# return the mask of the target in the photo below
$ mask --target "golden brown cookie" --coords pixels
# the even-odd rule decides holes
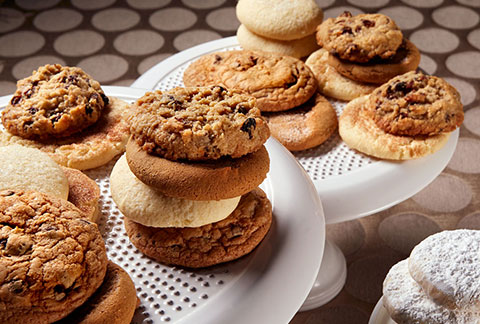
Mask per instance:
[[[336,69],[328,63],[328,57],[331,55],[325,49],[321,48],[310,55],[306,61],[307,66],[311,69],[318,83],[318,91],[327,96],[340,100],[349,101],[355,98],[371,93],[376,87],[375,85],[356,81],[346,77],[336,71]]]
[[[98,205],[100,197],[100,189],[96,182],[80,171],[79,170],[63,167],[63,171],[68,181],[69,189],[68,200],[81,210],[90,221],[97,223],[100,212],[100,210]]]
[[[403,39],[405,40],[395,54],[395,55],[388,59],[379,60],[375,59],[363,64],[342,60],[334,55],[328,55],[328,63],[336,69],[341,74],[346,77],[356,81],[377,84],[382,84],[396,76],[407,72],[416,70],[420,61],[420,53],[415,45],[407,39]]]
[[[0,146],[15,144],[37,148],[46,153],[56,162],[60,165],[76,169],[82,170],[94,168],[105,164],[110,161],[113,157],[123,152],[129,136],[126,119],[130,106],[122,100],[115,98],[110,98],[110,103],[102,112],[101,116],[95,124],[82,131],[62,139],[39,141],[25,139],[11,134],[7,132],[0,132]]]
[[[402,33],[392,19],[382,14],[360,14],[356,16],[352,16],[350,12],[346,11],[336,18],[329,18],[317,27],[317,33],[316,35],[318,44],[328,51],[344,60],[360,63],[365,63],[377,57],[382,59],[386,59],[392,57],[400,46],[402,42],[403,37]]]
[[[136,223],[125,218],[124,222],[127,233],[132,243],[144,254],[162,263],[192,268],[207,267],[239,258],[251,252],[263,239],[269,230],[272,220],[272,209],[271,204],[262,190],[258,188],[241,197],[238,207],[225,219],[215,223],[193,228],[161,228],[147,227]]]
[[[321,23],[323,18],[323,13],[314,0],[242,0],[237,3],[236,9],[236,13],[238,20],[253,32],[264,37],[280,40],[292,40],[302,38],[315,32],[317,25]]]
[[[270,129],[273,136],[290,151],[299,151],[318,146],[329,138],[337,128],[337,118],[335,110],[325,97],[318,93],[306,103],[299,107],[284,112],[266,113],[262,114],[267,120]]]
[[[11,190],[0,191],[0,323],[51,323],[64,317],[86,301],[102,283],[106,272],[107,260],[105,245],[96,224],[87,220],[81,211],[72,204],[64,200],[33,191]]]
[[[103,110],[109,101],[100,87],[100,84],[78,67],[63,67],[59,64],[42,66],[30,76],[17,82],[17,89],[9,103],[2,112],[2,122],[4,126],[11,134],[30,139],[46,139],[52,137],[65,137],[84,129],[98,120]]]
[[[352,100],[347,104],[339,118],[339,133],[344,142],[351,148],[372,156],[384,159],[403,160],[418,158],[434,153],[443,147],[448,140],[450,133],[443,133],[432,136],[400,136],[387,133],[378,127],[374,121],[369,106],[368,95]]]
[[[315,33],[306,36],[298,39],[290,40],[279,40],[267,38],[256,34],[248,29],[243,25],[240,25],[237,31],[237,39],[242,48],[248,50],[256,50],[276,53],[282,55],[286,55],[298,58],[306,57],[307,56],[314,51],[319,48],[318,44],[316,42]]]
[[[270,161],[267,150],[263,146],[255,152],[237,159],[223,158],[218,160],[188,163],[180,161],[173,161],[148,154],[135,142],[130,140],[127,145],[126,156],[128,164],[132,172],[144,183],[155,188],[165,195],[172,197],[193,200],[218,200],[231,198],[243,195],[262,183],[268,173]]]
[[[441,78],[413,72],[409,72],[394,78],[374,91],[370,96],[369,104],[373,112],[373,118],[378,127],[388,133],[399,135],[413,136],[422,135],[433,135],[445,132],[451,132],[462,124],[464,117],[463,106],[460,99],[460,95],[456,89]]]
[[[127,324],[131,323],[137,304],[136,290],[133,282],[128,273],[119,266],[111,261],[109,261],[107,267],[105,278],[102,284],[88,300],[67,317],[55,324]]]
[[[218,52],[209,54],[192,63],[185,71],[183,79],[186,86],[205,86],[211,84],[218,84],[232,90],[236,90],[254,96],[257,100],[257,105],[261,111],[281,111],[290,109],[304,103],[315,93],[317,86],[314,76],[305,63],[298,59],[273,53],[241,50],[241,51]]]
[[[165,92],[157,91],[147,93],[136,101],[129,119],[132,138],[148,153],[173,160],[186,159],[191,160],[207,160],[218,159],[224,156],[236,158],[255,151],[260,148],[270,135],[269,130],[256,105],[256,101],[253,97],[229,91],[219,86],[205,87],[177,88]]]

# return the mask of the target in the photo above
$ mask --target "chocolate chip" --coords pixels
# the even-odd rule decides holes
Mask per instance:
[[[375,22],[370,20],[362,20],[363,25],[368,28],[373,27],[375,26]]]
[[[25,91],[23,95],[28,99],[29,98],[30,98],[33,93],[33,90],[31,89],[27,89],[29,90]]]
[[[37,108],[33,107],[30,107],[28,110],[30,114],[34,115],[38,111]]]
[[[18,295],[23,293],[25,290],[26,289],[25,284],[22,280],[15,280],[10,282],[9,281],[8,287],[9,291],[14,294]]]
[[[350,27],[346,26],[344,27],[343,27],[341,35],[342,34],[353,34],[352,29]]]
[[[223,58],[219,55],[217,54],[216,53],[215,58],[214,64],[218,64],[222,59]]]
[[[396,84],[394,89],[396,90],[394,91],[397,91],[405,93],[407,90],[406,83],[402,81],[403,82],[400,82]]]
[[[248,133],[249,135],[249,139],[252,139],[253,137],[251,133],[252,129],[252,128],[256,128],[256,120],[253,118],[247,118],[241,127],[241,130]]]
[[[78,82],[78,77],[74,75],[69,75],[67,81],[68,83],[75,84]]]
[[[19,103],[22,97],[23,96],[14,96],[13,98],[12,96],[11,102],[10,100],[11,105],[15,105]]]
[[[93,112],[93,110],[90,105],[87,104],[85,107],[85,111],[86,115],[91,116]]]
[[[235,109],[235,111],[238,113],[245,114],[249,111],[241,104],[239,104]]]
[[[54,116],[50,118],[50,119],[52,123],[53,124],[54,124],[60,120],[62,116],[60,115],[62,114],[58,114]]]

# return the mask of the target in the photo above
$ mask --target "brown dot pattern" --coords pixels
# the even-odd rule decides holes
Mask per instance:
[[[470,0],[401,0],[315,0],[324,10],[325,18],[336,16],[346,9],[351,10],[353,14],[383,12],[395,19],[405,35],[418,46],[422,54],[421,69],[445,78],[460,90],[466,113],[457,148],[451,161],[439,177],[413,197],[389,209],[361,219],[327,226],[327,237],[337,244],[346,255],[348,268],[347,283],[338,296],[323,307],[298,314],[291,320],[293,324],[333,323],[358,324],[367,323],[375,303],[381,295],[381,284],[386,273],[391,266],[408,255],[413,246],[430,234],[446,229],[463,228],[480,229],[480,19],[479,2]],[[184,0],[180,1],[160,0],[99,0],[95,1],[65,0],[1,0],[0,12],[0,96],[14,93],[16,79],[25,77],[40,65],[56,63],[80,67],[104,85],[112,84],[128,86],[146,70],[175,53],[204,42],[234,35],[239,24],[234,13],[236,0]],[[385,190],[396,190],[394,184]]]

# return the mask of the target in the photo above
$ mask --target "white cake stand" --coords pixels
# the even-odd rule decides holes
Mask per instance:
[[[294,154],[297,159],[310,176],[321,199],[327,224],[337,223],[370,215],[395,205],[419,192],[439,175],[449,162],[455,149],[459,134],[457,129],[442,149],[434,154],[421,159],[399,162],[380,160],[369,157],[347,147],[337,133],[319,147]],[[157,64],[142,75],[133,83],[131,87],[166,90],[183,85],[183,73],[189,64],[203,55],[213,52],[241,49],[235,36],[234,36],[205,43],[180,52]],[[317,279],[300,311],[309,310],[324,305],[340,292],[346,281],[346,261],[341,251],[334,243],[327,240],[322,263]],[[344,102],[330,100],[339,115],[345,106]]]

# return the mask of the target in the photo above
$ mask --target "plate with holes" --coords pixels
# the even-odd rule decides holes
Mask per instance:
[[[224,323],[288,323],[298,310],[307,296],[317,275],[323,255],[325,240],[325,222],[321,202],[309,177],[290,153],[274,139],[270,138],[265,144],[271,159],[270,171],[261,186],[272,203],[274,219],[271,229],[263,241],[251,254],[238,260],[221,265],[200,270],[194,270],[165,266],[146,257],[131,244],[125,232],[122,215],[111,198],[109,187],[109,175],[115,161],[98,168],[85,171],[88,176],[96,181],[101,191],[101,215],[99,226],[106,244],[108,257],[126,270],[134,281],[141,303],[136,312],[132,323],[139,324],[172,322],[177,323],[219,324]],[[131,102],[144,94],[145,90],[122,87],[104,86],[105,94]],[[11,96],[0,97],[0,110],[7,104]]]
[[[383,298],[384,297],[380,298],[375,307],[370,317],[368,324],[395,324],[397,323],[393,320],[391,318],[387,311],[383,305]]]
[[[297,159],[311,177],[321,198],[327,223],[333,223],[350,220],[375,213],[395,205],[412,196],[426,186],[437,177],[446,166],[451,158],[455,149],[459,134],[458,128],[451,135],[446,145],[436,153],[420,159],[400,162],[394,161],[379,160],[360,153],[349,148],[341,139],[338,132],[320,146],[294,154]],[[142,75],[133,83],[132,87],[167,90],[177,86],[183,86],[183,73],[189,64],[203,55],[213,52],[241,49],[235,36],[201,44],[176,54],[157,64]],[[339,116],[345,106],[345,102],[329,99]]]

